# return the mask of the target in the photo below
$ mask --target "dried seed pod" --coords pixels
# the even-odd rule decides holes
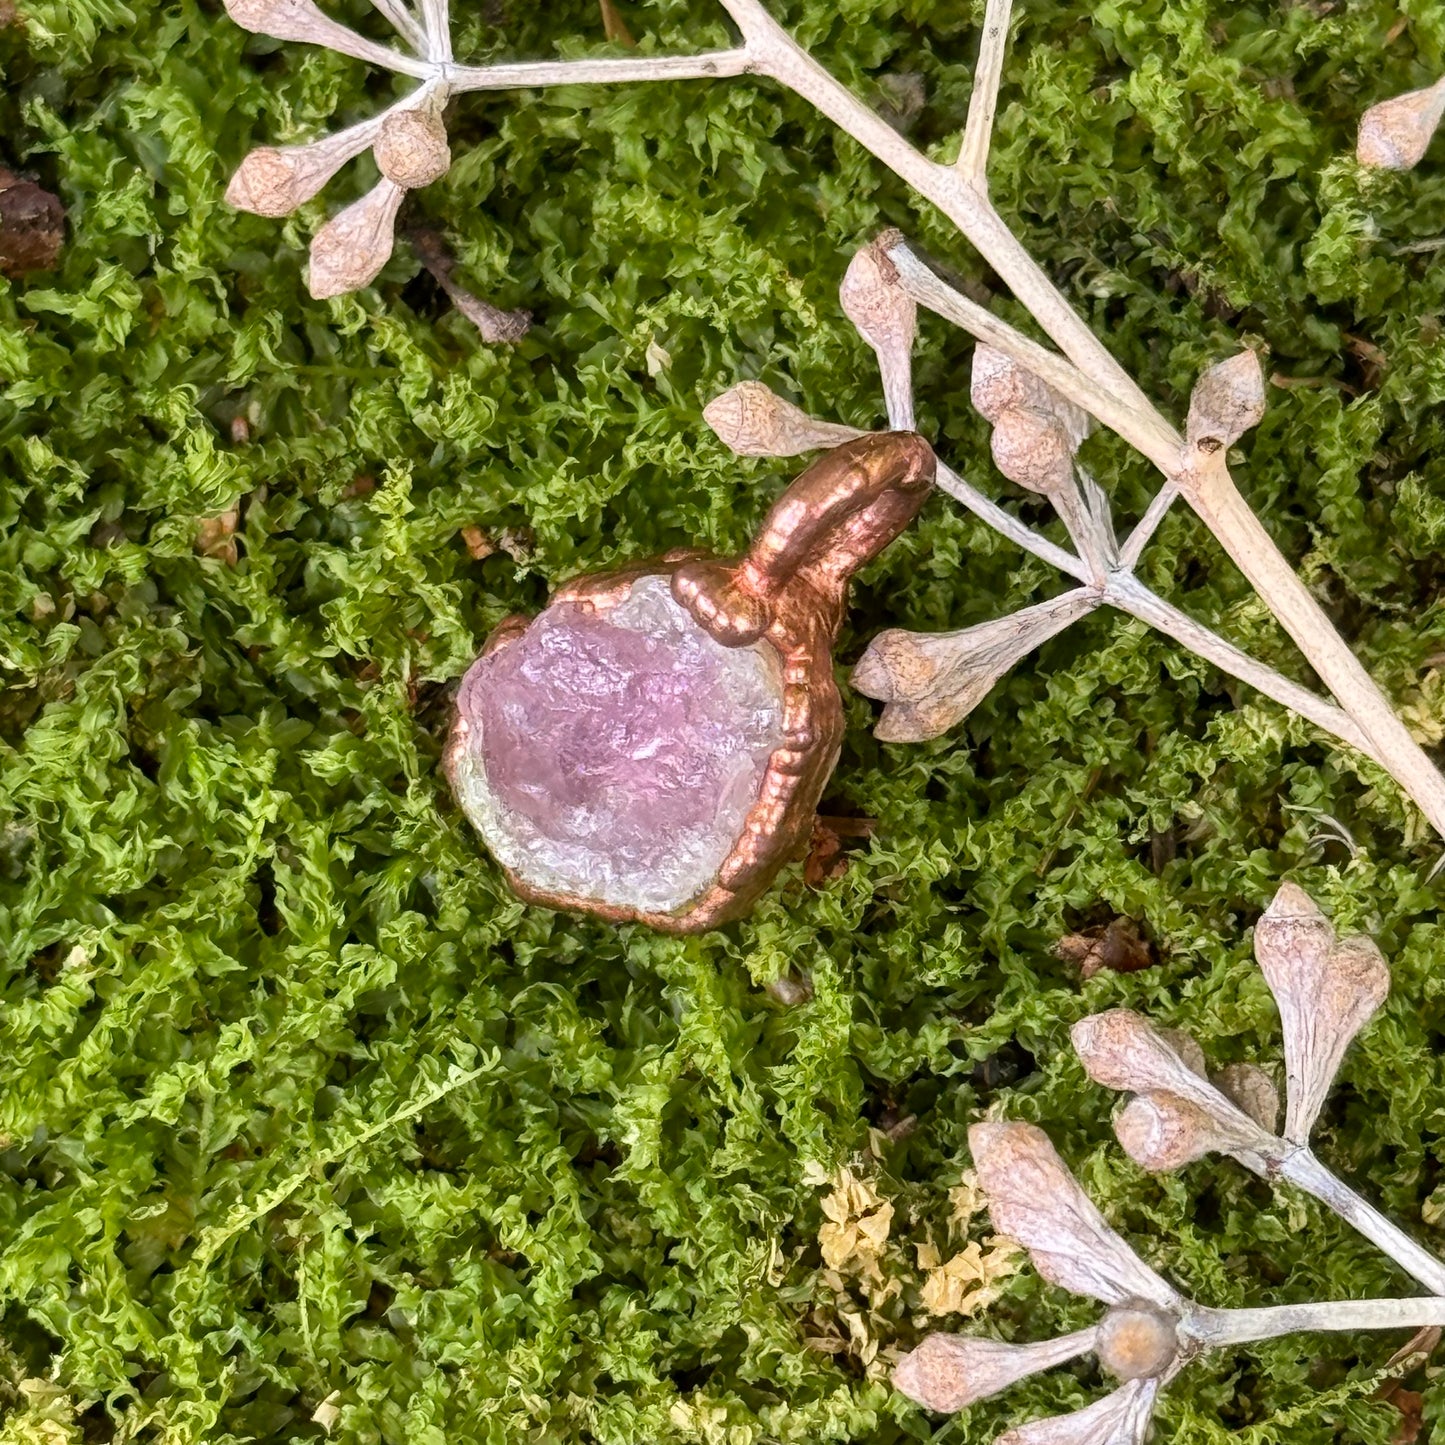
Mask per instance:
[[[404,189],[418,189],[434,182],[446,174],[451,164],[451,155],[445,126],[440,115],[429,107],[392,110],[384,117],[374,147],[375,158],[382,175]]]
[[[1120,1008],[1088,1017],[1076,1023],[1070,1033],[1076,1051],[1090,1078],[1108,1087],[1145,1096],[1127,1106],[1115,1124],[1122,1144],[1135,1160],[1150,1169],[1169,1170],[1211,1151],[1256,1154],[1276,1141],[1187,1062],[1141,1015]]]
[[[902,430],[912,429],[914,424],[911,359],[916,330],[917,305],[901,284],[896,266],[886,252],[903,239],[898,231],[887,231],[854,255],[839,289],[842,308],[877,355],[890,427]]]
[[[1445,78],[1431,86],[1397,96],[1369,107],[1362,116],[1357,138],[1357,158],[1362,165],[1377,169],[1406,170],[1412,168],[1423,158],[1445,111]]]
[[[308,284],[312,297],[322,299],[354,291],[369,284],[380,272],[392,254],[394,243],[394,223],[405,191],[385,178],[366,195],[337,214],[316,234],[311,245]]]
[[[1115,1134],[1127,1154],[1143,1168],[1159,1173],[1172,1172],[1212,1153],[1240,1154],[1256,1150],[1261,1138],[1253,1120],[1236,1110],[1228,1114],[1213,1114],[1194,1103],[1167,1092],[1151,1091],[1134,1096],[1115,1119]],[[1237,1112],[1242,1125],[1233,1121]]]
[[[839,294],[843,310],[864,338],[877,351],[909,354],[916,334],[917,306],[902,286],[896,266],[886,253],[888,249],[903,239],[900,232],[890,229],[856,252],[845,273]]]
[[[1087,413],[1002,351],[981,342],[975,345],[972,362],[970,392],[972,404],[987,420],[996,425],[1006,412],[1017,409],[1030,409],[1053,417],[1062,424],[1075,452],[1089,432],[1093,423]]]
[[[1263,374],[1257,353],[1244,351],[1210,368],[1202,374],[1192,393],[1186,427],[1186,441],[1189,446],[1206,453],[1215,453],[1231,445],[1262,419],[1266,403]]]
[[[737,455],[784,457],[821,449],[830,449],[868,434],[857,429],[813,418],[757,381],[741,381],[712,400],[703,410],[704,420],[724,444]]]
[[[1091,1329],[1049,1341],[1019,1345],[940,1332],[928,1336],[896,1365],[892,1378],[896,1389],[925,1408],[946,1414],[959,1411],[1035,1373],[1067,1362],[1094,1348],[1096,1331]]]
[[[1066,1415],[1042,1418],[1008,1430],[996,1438],[994,1445],[1141,1445],[1147,1436],[1159,1385],[1157,1378],[1128,1381],[1112,1394],[1083,1409]]]
[[[224,198],[234,208],[269,217],[283,217],[317,195],[340,167],[370,146],[382,123],[380,119],[373,119],[309,144],[281,148],[262,146],[250,152],[232,177]]]
[[[1110,1310],[1098,1328],[1096,1350],[1100,1363],[1119,1380],[1127,1381],[1162,1376],[1180,1353],[1177,1317],[1153,1308],[1119,1307]]]
[[[1297,1144],[1306,1142],[1349,1044],[1384,1002],[1389,990],[1389,969],[1374,941],[1359,935],[1336,941],[1332,927],[1310,898],[1297,886],[1284,884],[1255,929],[1255,954],[1280,1010],[1287,1072],[1285,1138]]]
[[[1088,594],[1075,591],[999,619],[951,633],[921,635],[892,628],[874,638],[855,669],[851,681],[857,691],[888,703],[874,733],[881,741],[921,741],[941,735],[970,713],[1017,662],[1097,604]]]
[[[1008,479],[1029,490],[1046,494],[1074,486],[1073,446],[1064,425],[1052,415],[1032,408],[1016,407],[1001,413],[992,431],[991,450],[995,463]]]
[[[969,1131],[970,1148],[995,1228],[1025,1247],[1042,1277],[1073,1292],[1115,1305],[1144,1300],[1170,1310],[1177,1307],[1180,1297],[1112,1230],[1066,1168],[1043,1131],[1027,1122],[987,1122],[975,1124]]]
[[[1239,1063],[1225,1066],[1211,1077],[1215,1086],[1241,1110],[1268,1133],[1275,1134],[1278,1129],[1280,1105],[1279,1093],[1272,1079],[1265,1070],[1253,1064]]]

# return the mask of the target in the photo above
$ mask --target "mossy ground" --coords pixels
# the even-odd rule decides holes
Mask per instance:
[[[826,808],[879,821],[842,876],[812,889],[794,869],[748,922],[686,942],[519,907],[451,804],[436,767],[452,687],[490,626],[570,574],[690,542],[739,548],[789,470],[729,457],[700,424],[702,402],[738,377],[760,375],[825,416],[879,423],[873,367],[834,302],[847,256],[889,222],[981,287],[992,280],[950,228],[799,101],[754,80],[468,97],[453,106],[454,170],[409,207],[449,237],[475,290],[537,316],[520,347],[486,348],[401,247],[377,284],[356,298],[315,304],[303,290],[304,243],[326,213],[370,183],[362,161],[286,223],[230,213],[220,195],[244,152],[373,114],[392,82],[352,60],[243,35],[213,1],[25,0],[26,25],[0,30],[0,160],[27,168],[66,201],[71,234],[58,272],[0,286],[0,982],[0,1441],[312,1440],[450,1442],[984,1442],[1003,1424],[1101,1391],[1089,1368],[1057,1372],[940,1427],[888,1390],[883,1367],[926,1328],[917,1244],[960,1250],[949,1194],[968,1167],[965,1127],[985,1107],[1043,1122],[1110,1216],[1169,1277],[1218,1305],[1410,1290],[1409,1281],[1316,1207],[1214,1163],[1161,1182],[1127,1165],[1107,1129],[1113,1099],[1083,1080],[1065,1030],[1084,1011],[1130,1002],[1192,1029],[1219,1060],[1278,1057],[1277,1017],[1249,957],[1247,929],[1282,877],[1299,879],[1346,924],[1374,929],[1396,969],[1393,1000],[1351,1055],[1322,1127],[1322,1152],[1429,1243],[1444,1248],[1445,966],[1431,838],[1383,779],[1164,639],[1102,613],[1045,647],[952,735],[926,747],[878,746],[860,697]],[[1200,368],[1251,340],[1285,379],[1236,471],[1255,507],[1424,739],[1445,733],[1445,346],[1445,169],[1440,146],[1415,175],[1362,176],[1349,156],[1362,107],[1441,73],[1445,12],[1434,0],[1025,0],[1002,106],[992,188],[1005,215],[1143,385],[1177,415]],[[1403,1417],[1373,1396],[1396,1339],[1287,1340],[1196,1366],[1164,1399],[1161,1431],[1181,1441],[1389,1441]],[[801,39],[938,155],[957,145],[982,0],[779,0]],[[857,587],[844,662],[881,626],[959,627],[1032,599],[1057,582],[941,497]],[[1232,638],[1307,679],[1279,630],[1197,522],[1177,508],[1145,561],[1150,584]],[[587,52],[603,45],[594,1],[464,0],[456,49],[466,59]],[[1002,493],[967,400],[968,341],[927,319],[920,368],[921,424],[960,469]],[[823,1178],[848,1162],[896,1211],[872,1284],[863,1257],[822,1268]],[[1059,935],[1120,913],[1142,921],[1161,951],[1157,967],[1084,984],[1050,950]],[[992,1309],[993,1330],[1035,1338],[1093,1314],[1021,1270]],[[620,5],[644,46],[702,48],[727,36],[703,0]],[[1156,479],[1105,437],[1090,452],[1122,515],[1137,515]],[[198,523],[239,506],[237,565],[196,552]],[[790,973],[811,979],[812,1000],[786,1006],[763,986]],[[515,544],[473,561],[464,525]],[[1421,1373],[1426,1433],[1445,1406]]]

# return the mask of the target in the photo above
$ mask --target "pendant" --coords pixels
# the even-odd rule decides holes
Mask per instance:
[[[525,901],[679,933],[703,931],[745,913],[810,835],[813,814],[842,747],[843,715],[830,652],[842,623],[849,578],[907,527],[922,505],[935,474],[929,445],[912,432],[867,435],[829,452],[797,477],[774,505],[750,551],[736,562],[682,550],[633,567],[583,576],[561,587],[538,617],[509,617],[493,632],[461,683],[444,767],[461,807]]]

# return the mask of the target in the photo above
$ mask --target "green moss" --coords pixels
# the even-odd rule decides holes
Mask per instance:
[[[344,1441],[887,1442],[927,1438],[935,1425],[864,1372],[856,1345],[827,1354],[805,1340],[847,1336],[847,1300],[884,1358],[920,1333],[916,1243],[942,1232],[981,1107],[1037,1119],[1149,1260],[1214,1305],[1406,1290],[1409,1282],[1318,1208],[1212,1164],[1160,1182],[1128,1167],[1107,1131],[1112,1099],[1082,1079],[1065,1031],[1082,1012],[1126,1001],[1193,1028],[1219,1059],[1278,1057],[1277,1019],[1248,956],[1246,930],[1283,875],[1299,878],[1348,925],[1374,928],[1396,968],[1396,997],[1350,1058],[1321,1135],[1326,1155],[1435,1246],[1445,1090],[1437,848],[1381,777],[1137,623],[1101,613],[1051,643],[948,738],[916,748],[877,745],[860,697],[828,806],[880,820],[842,879],[810,891],[795,870],[744,925],[686,942],[518,906],[450,802],[436,768],[451,687],[491,626],[568,574],[690,542],[740,547],[787,471],[729,457],[700,424],[701,403],[740,376],[761,376],[821,413],[869,426],[881,420],[872,367],[833,299],[852,248],[889,222],[982,286],[992,281],[947,225],[797,100],[755,81],[466,97],[453,106],[454,170],[410,204],[453,240],[467,285],[538,320],[515,350],[485,348],[400,248],[374,289],[315,304],[301,282],[305,243],[324,215],[370,182],[361,162],[286,223],[230,213],[220,195],[245,151],[374,113],[392,83],[348,59],[246,36],[214,5],[27,0],[29,26],[0,30],[0,161],[24,164],[65,199],[72,227],[61,270],[0,291],[0,1341],[0,1439],[319,1440],[322,1401]],[[992,188],[1004,213],[1128,367],[1175,414],[1200,368],[1251,336],[1286,377],[1237,475],[1377,677],[1438,738],[1445,494],[1441,148],[1411,176],[1361,176],[1348,158],[1361,108],[1440,72],[1445,12],[1426,1],[1029,0],[1006,77]],[[1194,1368],[1166,1397],[1164,1427],[1183,1440],[1388,1441],[1399,1418],[1370,1395],[1395,1340],[1286,1340]],[[882,104],[912,74],[927,96],[913,139],[946,155],[963,123],[980,2],[781,0],[775,8],[845,79]],[[843,659],[882,626],[961,627],[1030,598],[1053,579],[940,497],[859,585]],[[1196,522],[1179,508],[1145,558],[1149,582],[1240,643],[1307,680],[1279,630]],[[895,1206],[891,1299],[821,1274],[815,1183],[872,1142],[865,1169]],[[459,56],[578,54],[603,44],[595,3],[465,5]],[[921,423],[956,464],[993,489],[981,426],[966,406],[967,340],[925,321]],[[1156,970],[1080,984],[1050,952],[1059,934],[1117,910],[1145,921],[1164,957]],[[1099,1387],[1066,1370],[976,1409],[939,1434],[963,1442]],[[635,0],[621,9],[647,46],[725,44],[711,7]],[[1025,1337],[1090,1315],[1024,1271],[996,1308],[997,1328]],[[1156,484],[1144,464],[1101,437],[1090,458],[1127,517]],[[194,551],[199,521],[240,506],[238,566]],[[531,548],[472,561],[459,531],[525,529]],[[792,969],[812,976],[812,1001],[785,1008],[762,985]],[[1315,839],[1319,812],[1342,822],[1359,851]]]

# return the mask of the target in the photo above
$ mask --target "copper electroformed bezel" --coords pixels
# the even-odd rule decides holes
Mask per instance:
[[[702,932],[744,914],[810,837],[814,813],[840,752],[844,728],[842,703],[833,674],[831,648],[842,625],[848,579],[896,537],[918,513],[934,478],[935,460],[927,442],[911,432],[868,435],[831,451],[797,477],[769,512],[758,539],[743,559],[725,562],[689,549],[621,569],[582,576],[560,587],[548,604],[571,603],[604,614],[627,597],[634,583],[644,576],[669,576],[673,597],[707,633],[727,647],[763,642],[777,657],[782,681],[784,742],[770,755],[757,798],[711,887],[680,910],[662,914],[534,887],[504,868],[510,886],[522,900],[559,910],[583,912],[614,922],[636,921],[669,933]],[[533,619],[518,614],[502,621],[484,645],[484,656],[517,640]],[[467,744],[468,724],[456,718],[443,762],[450,779]]]

